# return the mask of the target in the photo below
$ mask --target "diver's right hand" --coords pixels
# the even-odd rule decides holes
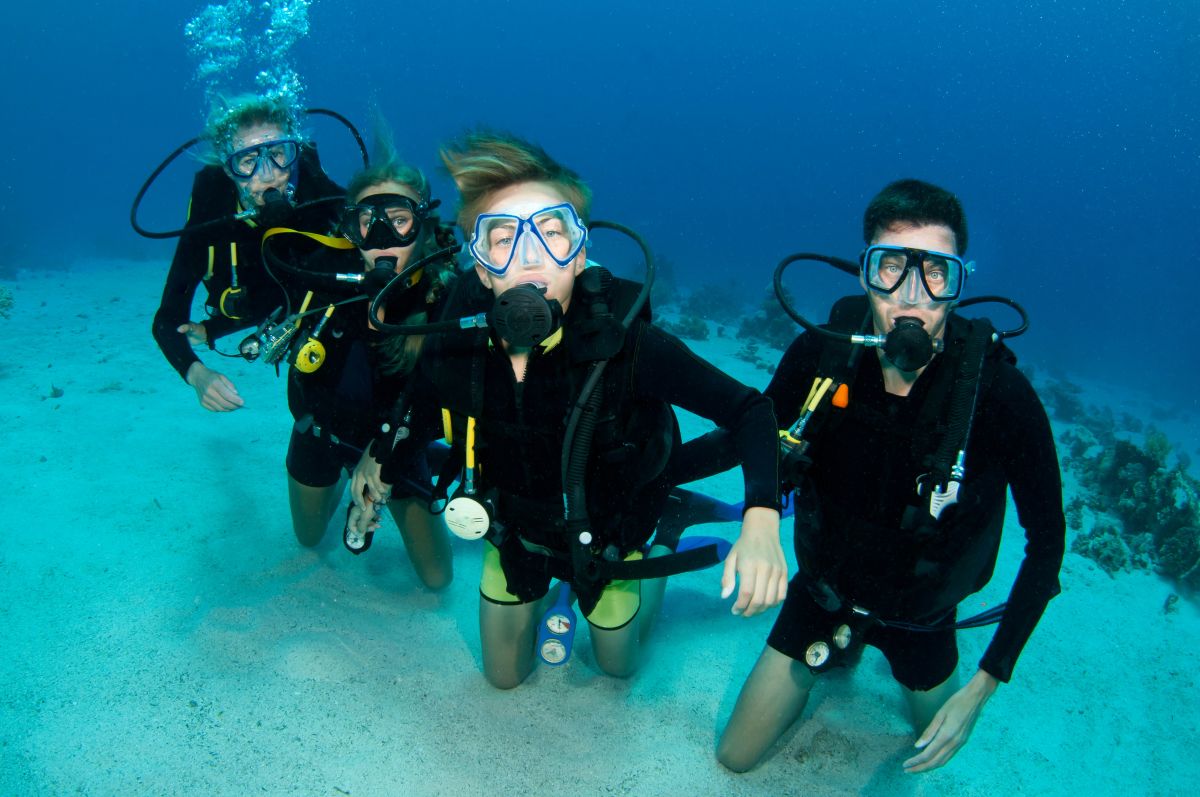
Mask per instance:
[[[363,453],[352,475],[350,490],[351,497],[356,505],[365,512],[370,504],[377,503],[386,503],[391,498],[392,486],[380,480],[382,465],[371,455],[369,447]]]
[[[213,412],[226,412],[235,410],[244,406],[244,401],[231,381],[222,374],[213,371],[197,361],[188,368],[186,380],[196,391],[201,406]]]

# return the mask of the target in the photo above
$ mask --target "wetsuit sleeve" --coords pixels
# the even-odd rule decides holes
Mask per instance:
[[[980,668],[1002,681],[1009,682],[1017,659],[1050,600],[1060,592],[1059,575],[1065,548],[1065,525],[1059,464],[1051,428],[1044,409],[1033,388],[1016,368],[1005,365],[993,383],[989,404],[996,410],[988,420],[994,425],[993,434],[1003,434],[1005,444],[999,447],[1021,525],[1026,535],[1025,555],[1009,597],[1004,615],[980,664]]]
[[[177,332],[179,326],[190,321],[191,308],[196,288],[203,279],[207,265],[207,248],[198,238],[185,234],[179,239],[167,277],[159,307],[155,314],[152,325],[152,333],[159,347],[170,364],[185,379],[189,367],[200,360],[193,351],[185,335]],[[193,199],[200,180],[199,174],[193,188]],[[188,226],[194,223],[189,213]]]
[[[764,394],[771,401],[779,428],[785,428],[795,421],[800,402],[804,397],[801,393],[802,385],[805,392],[815,370],[820,351],[813,346],[812,335],[802,335],[795,340],[784,354]],[[683,484],[729,470],[739,463],[736,443],[727,429],[717,429],[684,444],[679,456],[673,458],[671,475],[673,484]]]
[[[645,325],[637,336],[633,375],[633,387],[636,394],[662,400],[713,421],[728,432],[736,461],[742,462],[745,482],[745,505],[780,509],[776,424],[770,401],[756,390],[742,384],[697,356],[675,337],[651,325]]]

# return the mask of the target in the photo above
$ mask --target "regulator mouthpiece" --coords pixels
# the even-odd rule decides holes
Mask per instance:
[[[382,256],[375,259],[372,269],[365,275],[364,286],[369,296],[376,296],[395,276],[395,268],[399,258],[392,256]]]
[[[496,298],[492,313],[492,322],[497,334],[511,345],[526,348],[539,344],[556,331],[561,324],[563,313],[561,305],[557,300],[545,299],[545,289],[532,284],[522,284],[509,289]]]
[[[933,340],[920,322],[912,319],[901,319],[887,335],[883,344],[883,353],[894,366],[903,371],[915,372],[929,363],[935,353],[941,350],[942,342]]]

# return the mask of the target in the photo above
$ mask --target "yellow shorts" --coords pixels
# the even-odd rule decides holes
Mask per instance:
[[[604,630],[615,630],[628,624],[636,615],[640,608],[641,592],[641,580],[615,580],[605,587],[595,608],[586,618],[591,625]],[[496,604],[515,605],[523,603],[518,597],[509,592],[507,578],[502,567],[499,549],[485,540],[480,589],[483,598]],[[641,551],[635,551],[626,556],[625,561],[635,561],[643,558]],[[549,590],[550,580],[547,576],[545,592]]]

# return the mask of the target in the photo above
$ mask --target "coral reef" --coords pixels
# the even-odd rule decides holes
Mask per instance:
[[[742,317],[743,305],[739,299],[739,287],[732,282],[723,286],[712,283],[703,284],[693,288],[681,305],[681,314],[697,317],[725,325],[731,325]]]
[[[736,352],[734,356],[739,359],[752,364],[757,368],[761,369],[773,374],[775,370],[775,364],[762,358],[759,354],[759,345],[751,339],[744,342],[742,347]]]
[[[1071,546],[1071,552],[1086,556],[1094,561],[1097,565],[1111,576],[1120,571],[1129,569],[1130,554],[1119,532],[1113,525],[1097,524],[1088,532],[1077,536]]]
[[[1089,533],[1078,536],[1071,549],[1088,556],[1110,573],[1127,567],[1151,568],[1192,588],[1200,588],[1200,482],[1186,473],[1187,458],[1177,456],[1175,467],[1167,463],[1173,448],[1165,434],[1153,428],[1147,429],[1142,446],[1115,437],[1105,443],[1111,413],[1086,429],[1070,431],[1061,437],[1067,448],[1064,466],[1076,472],[1086,495],[1067,504],[1067,517],[1073,528],[1081,526],[1083,506],[1116,522],[1096,524]],[[1102,434],[1093,434],[1098,426]]]
[[[10,314],[13,308],[14,302],[12,291],[6,288],[0,287],[0,316],[6,319],[10,318]]]
[[[1048,410],[1051,417],[1058,420],[1076,423],[1082,423],[1085,415],[1085,408],[1081,397],[1082,389],[1078,386],[1063,379],[1056,379],[1038,388],[1039,396]]]
[[[780,350],[785,350],[801,331],[795,322],[780,307],[773,290],[769,290],[760,305],[759,311],[751,316],[746,316],[741,319],[737,334],[739,339],[755,338]]]

